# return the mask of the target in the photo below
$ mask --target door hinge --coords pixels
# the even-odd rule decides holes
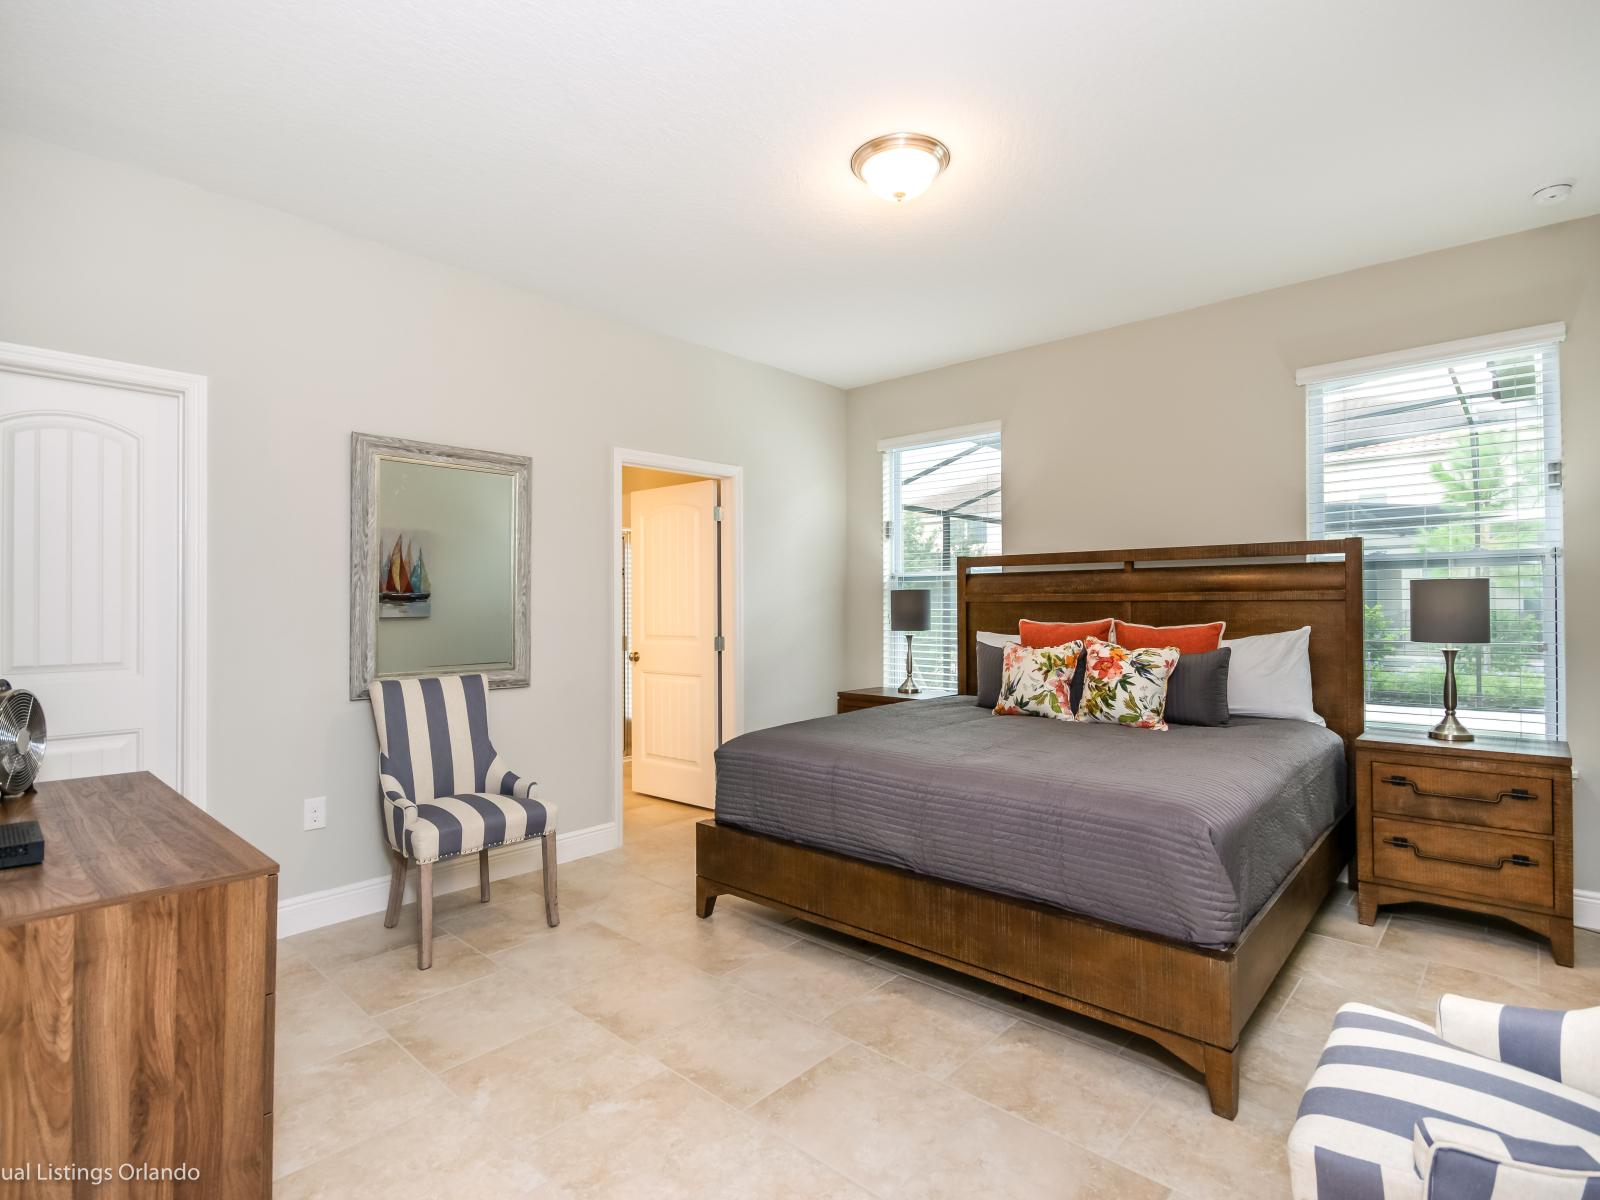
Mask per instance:
[[[1552,488],[1559,489],[1563,488],[1564,461],[1556,460],[1547,463],[1547,486]]]
[[[726,648],[725,637],[722,635],[716,635],[714,638],[714,650],[717,652],[723,652]]]
[[[713,520],[720,523],[724,518],[724,511],[721,505],[713,506]]]

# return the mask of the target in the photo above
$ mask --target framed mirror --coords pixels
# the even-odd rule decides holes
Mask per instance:
[[[531,458],[357,433],[352,434],[350,697],[366,699],[372,679],[480,671],[492,688],[529,686],[530,512]]]

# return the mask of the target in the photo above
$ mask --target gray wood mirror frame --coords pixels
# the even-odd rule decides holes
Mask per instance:
[[[367,699],[371,680],[478,671],[486,674],[490,688],[529,686],[531,458],[358,433],[351,434],[351,610],[349,676],[351,700]]]

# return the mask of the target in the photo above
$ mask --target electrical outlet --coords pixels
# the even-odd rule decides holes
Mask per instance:
[[[303,828],[308,831],[326,828],[327,818],[326,797],[315,797],[304,800],[304,817]]]

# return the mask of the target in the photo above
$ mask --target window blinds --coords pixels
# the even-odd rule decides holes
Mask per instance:
[[[1443,667],[1439,646],[1409,641],[1409,583],[1414,578],[1485,577],[1491,581],[1491,645],[1463,648],[1457,666],[1460,717],[1471,729],[1523,736],[1562,736],[1562,514],[1558,336],[1516,344],[1514,334],[1507,345],[1461,344],[1409,363],[1385,359],[1382,366],[1329,377],[1317,370],[1307,382],[1308,444],[1308,526],[1312,538],[1362,536],[1365,549],[1365,677],[1368,723],[1432,725],[1441,710]]]
[[[885,686],[898,686],[904,677],[905,635],[890,630],[889,592],[898,588],[922,588],[930,591],[930,631],[914,636],[918,683],[924,689],[956,689],[958,682],[957,612],[955,563],[958,557],[1001,552],[1001,441],[998,426],[985,427],[929,436],[924,440],[882,444],[884,513],[883,678]]]

